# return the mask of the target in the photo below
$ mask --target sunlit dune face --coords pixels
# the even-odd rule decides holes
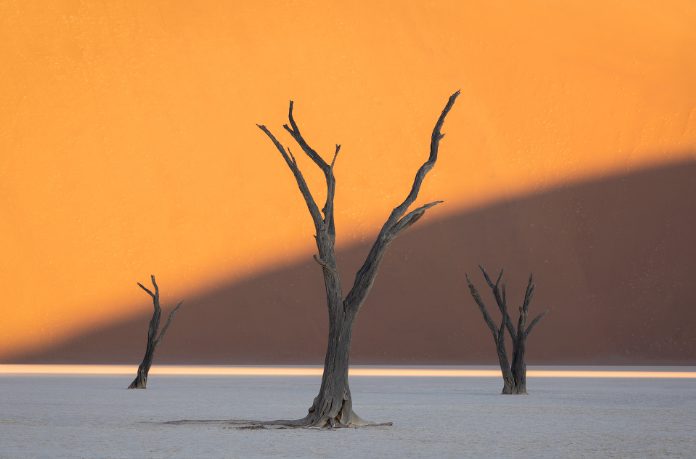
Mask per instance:
[[[237,280],[311,254],[313,228],[293,178],[277,151],[255,124],[264,124],[295,153],[318,202],[325,198],[321,176],[284,132],[289,99],[295,100],[295,116],[308,142],[327,159],[338,142],[336,212],[339,244],[349,244],[374,234],[389,213],[406,196],[418,167],[426,160],[432,128],[449,95],[460,88],[461,95],[446,122],[437,165],[425,182],[418,202],[445,200],[426,219],[587,179],[696,158],[696,59],[696,9],[687,2],[650,0],[633,2],[365,2],[277,4],[221,2],[97,2],[5,3],[0,8],[1,107],[0,114],[0,272],[4,285],[0,328],[0,357],[52,345],[74,333],[149,310],[149,298],[135,285],[157,275],[165,308],[224,281]]]

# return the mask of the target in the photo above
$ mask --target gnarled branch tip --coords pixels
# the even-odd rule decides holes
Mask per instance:
[[[341,147],[339,144],[336,144],[336,150],[332,161],[330,167],[330,168],[332,171],[336,160],[336,159]]]
[[[144,290],[150,295],[154,298],[155,296],[152,292],[141,284],[139,283],[137,283],[138,286]]]

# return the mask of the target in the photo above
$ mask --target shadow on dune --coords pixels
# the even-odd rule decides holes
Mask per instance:
[[[692,162],[576,185],[435,221],[427,217],[399,237],[389,249],[373,289],[356,322],[351,362],[357,364],[496,364],[493,340],[463,281],[466,271],[492,309],[494,305],[477,266],[482,263],[490,272],[505,267],[509,301],[515,320],[529,271],[534,271],[537,290],[530,314],[550,310],[529,339],[527,355],[528,364],[696,365],[696,301],[693,293],[696,287],[696,163]],[[187,301],[178,314],[156,356],[154,364],[323,364],[328,322],[320,267],[309,257],[307,261],[214,290]],[[12,358],[10,363],[139,363],[144,351],[147,326],[151,312],[148,308],[139,318],[93,331],[42,352]],[[338,260],[346,290],[370,247],[368,242],[339,251]]]

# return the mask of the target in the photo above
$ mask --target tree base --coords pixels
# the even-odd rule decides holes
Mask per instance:
[[[146,389],[146,382],[143,382],[137,379],[136,380],[132,382],[128,389]]]
[[[312,425],[312,421],[306,418],[295,420],[253,421],[255,420],[185,420],[164,422],[166,424],[178,425],[187,424],[218,424],[229,425],[241,430],[247,430],[269,428],[281,429],[294,428],[317,429],[350,428],[392,426],[392,422],[381,423],[363,420],[353,413],[353,418],[349,424],[344,425],[339,422],[328,422],[322,426]]]
[[[509,386],[504,386],[503,391],[502,390],[501,395],[529,395],[526,390],[527,389],[510,388]]]
[[[137,376],[129,386],[128,389],[146,389],[147,380],[147,376],[140,368],[137,375]]]
[[[346,389],[342,391],[334,391],[334,397],[330,397],[323,393],[316,397],[306,416],[302,419],[290,420],[257,421],[251,420],[190,420],[172,421],[164,423],[177,425],[186,424],[224,424],[236,426],[237,429],[260,429],[269,427],[277,429],[282,428],[294,428],[323,429],[392,426],[392,422],[382,423],[364,420],[352,410],[352,403],[349,390],[345,382]],[[326,409],[318,410],[316,406],[321,406]],[[335,396],[337,392],[340,396]]]

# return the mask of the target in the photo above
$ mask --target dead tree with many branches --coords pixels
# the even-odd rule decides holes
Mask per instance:
[[[320,390],[313,402],[306,417],[296,420],[260,421],[174,421],[173,424],[202,423],[246,424],[248,428],[261,428],[265,426],[313,427],[349,427],[381,424],[362,420],[353,410],[348,378],[349,360],[353,327],[357,315],[373,285],[381,262],[390,244],[396,237],[421,218],[428,209],[442,201],[431,202],[407,213],[409,207],[415,202],[425,176],[433,167],[437,159],[439,144],[444,135],[440,130],[460,91],[450,97],[436,124],[431,137],[429,158],[417,172],[410,192],[404,201],[393,210],[378,235],[363,265],[357,273],[352,289],[344,299],[336,261],[335,248],[334,197],[336,186],[334,165],[341,146],[337,145],[330,164],[306,143],[293,116],[293,101],[290,102],[289,121],[284,127],[305,153],[324,173],[327,189],[326,201],[321,211],[315,201],[292,153],[281,144],[264,125],[257,125],[271,140],[292,172],[309,211],[315,227],[318,253],[314,258],[321,268],[324,280],[329,316],[329,336]]]
[[[171,313],[164,327],[157,338],[157,333],[160,325],[161,313],[161,308],[159,302],[159,290],[155,280],[155,276],[151,275],[151,280],[155,290],[154,294],[140,283],[137,284],[152,297],[154,305],[154,313],[149,325],[146,352],[142,362],[138,369],[136,378],[127,389],[146,389],[148,374],[154,358],[154,354],[177,311],[183,302],[182,300]]]
[[[429,203],[407,213],[409,207],[415,202],[425,175],[435,166],[440,140],[445,136],[440,131],[458,95],[458,91],[449,98],[432,132],[429,157],[416,174],[412,188],[405,200],[393,210],[378,235],[364,263],[357,274],[352,288],[344,299],[336,263],[335,248],[334,197],[336,186],[334,165],[341,146],[337,144],[331,163],[327,163],[304,139],[293,117],[293,101],[289,104],[289,123],[283,126],[305,153],[323,172],[326,180],[327,192],[326,202],[320,211],[290,150],[286,150],[264,125],[258,126],[273,142],[292,172],[314,223],[316,233],[315,237],[318,253],[314,258],[321,267],[324,279],[329,317],[329,338],[320,390],[305,418],[286,423],[292,425],[319,427],[327,426],[358,426],[374,424],[360,418],[352,409],[352,397],[348,380],[348,372],[353,326],[360,308],[371,290],[381,262],[390,244],[396,237],[421,218],[428,209],[442,202],[438,201]]]
[[[538,316],[526,327],[529,305],[534,295],[533,273],[530,274],[529,280],[524,299],[523,304],[519,309],[520,314],[517,327],[514,326],[507,310],[505,282],[500,287],[500,281],[503,275],[504,268],[501,272],[495,284],[493,284],[484,267],[479,265],[488,284],[491,288],[495,299],[502,316],[500,327],[495,324],[487,310],[478,292],[465,273],[466,279],[472,295],[493,335],[504,382],[503,394],[527,394],[526,385],[526,365],[524,359],[526,348],[526,341],[533,328],[548,311],[544,311]],[[513,355],[512,363],[509,362],[505,344],[505,329],[506,327],[512,339]]]

